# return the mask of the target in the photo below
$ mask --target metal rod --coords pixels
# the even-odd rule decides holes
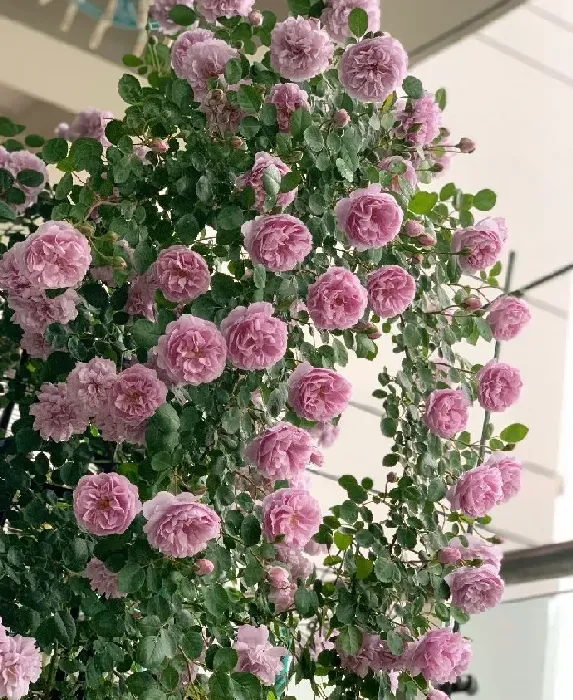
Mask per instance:
[[[507,552],[502,559],[501,576],[507,584],[515,584],[573,576],[573,540],[564,543],[550,544],[537,547]]]

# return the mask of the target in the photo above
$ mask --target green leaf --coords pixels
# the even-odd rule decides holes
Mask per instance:
[[[264,289],[266,282],[266,268],[262,265],[256,264],[253,269],[253,280],[254,284],[257,289]]]
[[[223,428],[227,433],[232,434],[236,433],[240,429],[241,416],[241,412],[240,408],[235,406],[227,410],[223,415],[221,420],[221,424]]]
[[[334,543],[339,549],[344,551],[350,547],[352,543],[353,539],[352,535],[344,533],[337,531],[333,535]]]
[[[399,580],[399,570],[395,563],[387,559],[378,557],[374,566],[374,572],[378,580],[384,583],[388,583]]]
[[[473,206],[480,211],[489,211],[495,206],[497,197],[495,192],[489,189],[484,189],[476,193],[473,199]]]
[[[246,547],[250,547],[259,543],[261,535],[261,526],[257,517],[249,513],[244,519],[241,525],[241,539]]]
[[[402,654],[404,650],[404,640],[402,636],[393,630],[390,630],[387,634],[387,643],[391,653],[398,656]]]
[[[146,350],[150,349],[156,345],[161,334],[161,333],[157,326],[151,322],[145,319],[137,319],[131,328],[131,334],[137,346]]]
[[[356,7],[350,11],[348,18],[348,25],[353,35],[357,37],[363,36],[368,31],[368,15],[366,11],[360,7]]]
[[[260,130],[261,126],[259,120],[254,116],[246,116],[241,120],[239,130],[241,134],[247,138],[253,138]]]
[[[6,117],[0,117],[0,136],[10,138],[15,136],[25,130],[25,126],[17,124],[10,119]]]
[[[301,175],[297,172],[291,171],[282,176],[280,188],[280,192],[284,192],[283,193],[291,191],[300,185],[302,181]]]
[[[53,618],[55,630],[55,640],[59,642],[66,647],[72,647],[76,633],[76,628],[74,620],[70,613],[64,610],[65,611],[56,612]]]
[[[361,650],[363,636],[361,630],[357,627],[353,625],[348,625],[341,630],[336,642],[337,647],[345,653],[349,655],[355,655]]]
[[[308,147],[312,150],[316,152],[321,151],[324,147],[324,140],[320,129],[316,124],[312,124],[306,128],[304,132],[304,140]]]
[[[348,353],[345,345],[338,338],[334,338],[333,341],[334,358],[335,362],[343,367],[347,365],[348,361]]]
[[[182,26],[188,26],[192,24],[196,21],[197,17],[196,13],[189,7],[185,5],[176,5],[169,10],[169,18],[176,24]]]
[[[417,327],[413,324],[406,324],[403,330],[403,337],[404,345],[408,347],[419,347],[422,343],[422,337],[420,332]]]
[[[44,175],[40,172],[36,170],[24,169],[18,173],[17,178],[18,183],[24,186],[33,187],[37,187],[43,184],[44,180]]]
[[[355,558],[356,570],[356,579],[362,580],[368,577],[372,573],[374,566],[374,562],[359,555]]]
[[[439,88],[435,94],[435,98],[436,102],[441,110],[443,111],[447,104],[447,94],[445,88]]]
[[[107,308],[109,301],[108,295],[102,285],[97,282],[88,282],[81,287],[81,295],[88,303],[96,308],[101,309]]]
[[[213,667],[214,671],[219,671],[228,672],[232,671],[237,664],[238,660],[237,652],[233,649],[226,647],[221,647],[216,652],[213,661]]]
[[[225,69],[225,77],[228,84],[231,85],[237,84],[241,80],[242,74],[242,68],[241,61],[237,59],[232,59],[227,62]]]
[[[397,428],[397,420],[391,417],[387,416],[381,420],[381,431],[384,436],[388,437],[392,437],[396,434]]]
[[[291,116],[290,121],[291,132],[292,136],[296,138],[302,136],[306,129],[311,125],[312,121],[311,116],[307,109],[301,108],[297,108]]]
[[[263,184],[266,194],[273,198],[277,196],[280,191],[281,181],[281,174],[276,165],[270,165],[265,168],[263,175]]]
[[[295,607],[299,613],[304,616],[308,616],[314,614],[318,608],[318,599],[315,591],[304,587],[296,589],[294,599]]]
[[[103,147],[101,143],[95,139],[82,137],[74,141],[71,146],[69,156],[70,161],[74,170],[79,171],[90,171],[97,168],[101,163],[101,159],[103,152]]]
[[[28,147],[35,148],[41,148],[45,142],[44,137],[36,134],[30,134],[25,137],[25,143]]]
[[[10,206],[3,201],[0,200],[0,220],[12,220],[16,218],[16,214]]]
[[[474,319],[475,324],[475,328],[477,329],[479,334],[486,342],[490,342],[493,338],[491,328],[487,321],[479,316]]]
[[[262,123],[268,126],[272,126],[276,124],[277,120],[277,109],[275,105],[267,102],[263,104],[261,111],[260,116]]]
[[[428,500],[435,502],[440,501],[445,495],[447,490],[447,486],[441,477],[436,477],[429,482],[428,489]]]
[[[144,581],[144,572],[140,565],[134,562],[129,562],[118,572],[119,584],[119,590],[125,593],[131,593],[137,591],[142,585]]]
[[[288,6],[293,16],[308,16],[310,12],[311,4],[311,0],[288,0]]]
[[[66,140],[62,138],[53,138],[47,140],[44,144],[42,150],[42,158],[47,163],[58,163],[66,158],[68,151],[68,144]]]
[[[137,56],[133,54],[125,54],[122,59],[123,64],[128,67],[134,68],[138,67],[143,64],[142,59]]]
[[[402,86],[405,93],[409,98],[416,99],[423,97],[424,93],[423,87],[421,81],[417,78],[413,76],[407,76],[404,80]]]
[[[192,660],[197,658],[203,653],[204,642],[200,631],[196,630],[188,630],[183,636],[180,643],[181,647],[188,658]]]
[[[145,637],[140,641],[137,651],[137,660],[144,667],[152,669],[157,668],[161,665],[165,658],[170,658],[175,654],[176,648],[172,639],[166,629],[162,629],[157,636],[151,636]]]
[[[209,698],[212,700],[229,700],[235,697],[230,676],[221,670],[213,673],[209,679]]]
[[[118,83],[118,93],[123,100],[129,104],[136,104],[142,100],[142,88],[137,78],[130,74],[125,74],[120,79]]]
[[[395,466],[399,461],[399,455],[395,453],[390,453],[386,455],[385,455],[382,461],[383,466]]]
[[[260,108],[262,100],[261,95],[258,89],[251,85],[242,85],[237,92],[237,101],[239,108],[248,113],[257,113]]]
[[[221,618],[226,613],[229,608],[229,598],[227,593],[221,584],[214,584],[205,591],[205,606],[206,610],[217,618]]]
[[[230,230],[240,228],[244,221],[243,211],[238,206],[229,206],[222,209],[217,217],[217,226],[224,230]]]
[[[527,435],[529,431],[529,428],[522,424],[518,423],[514,423],[507,427],[501,432],[500,437],[502,440],[508,443],[516,443],[522,441]]]
[[[440,201],[446,201],[455,197],[457,192],[457,186],[453,183],[448,183],[441,189],[440,194]]]
[[[65,564],[71,571],[78,572],[84,570],[90,556],[90,548],[87,543],[87,542],[79,538],[74,538],[66,547],[62,552],[62,557]]]
[[[432,211],[433,208],[438,201],[438,196],[435,192],[418,191],[410,201],[409,206],[409,210],[416,214],[422,215],[427,214]]]

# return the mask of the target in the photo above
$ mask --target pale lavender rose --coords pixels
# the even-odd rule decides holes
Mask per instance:
[[[283,564],[289,573],[293,581],[301,579],[306,580],[312,574],[314,566],[312,562],[300,549],[296,549],[286,544],[280,543],[275,545],[275,548],[277,560]],[[313,541],[312,538],[309,543]]]
[[[385,642],[377,635],[369,633],[363,633],[362,646],[358,653],[350,656],[340,649],[338,651],[341,660],[341,664],[343,668],[363,678],[367,675],[369,670],[373,670],[376,674],[382,671],[389,671],[403,668],[403,660],[399,657],[391,653],[386,642]]]
[[[169,16],[170,9],[178,5],[183,5],[193,9],[194,4],[194,0],[153,0],[149,12],[149,16],[153,21],[158,23],[160,29],[163,33],[168,35],[175,34],[181,29],[181,26],[176,24]]]
[[[502,553],[500,548],[475,535],[469,534],[464,535],[468,547],[464,545],[459,537],[453,538],[449,543],[449,548],[454,548],[458,550],[463,561],[470,561],[478,559],[482,560],[482,565],[487,565],[498,573],[501,566]]]
[[[109,406],[112,417],[118,418],[128,424],[136,426],[152,416],[159,407],[165,403],[167,395],[167,388],[158,378],[155,371],[140,364],[136,364],[121,372],[111,387]]]
[[[336,204],[335,211],[338,226],[346,235],[350,244],[360,251],[387,246],[398,234],[403,222],[403,212],[396,200],[390,193],[382,192],[380,184],[372,184],[365,188],[356,190]]]
[[[442,118],[442,112],[433,95],[427,94],[418,99],[411,100],[409,104],[403,103],[402,107],[397,114],[398,125],[396,133],[417,146],[427,146],[440,135],[440,129]]]
[[[320,466],[323,460],[322,455],[312,444],[310,436],[308,432],[287,422],[281,422],[266,430],[248,444],[245,450],[245,456],[266,478],[274,480],[289,480],[306,469],[308,464],[313,463]]]
[[[74,289],[69,289],[55,297],[51,298],[47,297],[44,291],[33,288],[31,290],[18,294],[10,294],[8,298],[8,306],[15,311],[13,320],[24,329],[37,333],[43,333],[51,323],[58,323],[65,325],[78,316],[77,306],[81,299]]]
[[[120,443],[127,442],[131,444],[144,446],[146,443],[146,438],[147,420],[135,425],[129,424],[106,411],[100,411],[94,420],[99,428],[102,439],[106,441]]]
[[[28,207],[37,201],[39,195],[48,181],[48,174],[47,169],[43,161],[37,156],[30,152],[25,150],[11,152],[8,170],[15,178],[14,186],[21,190],[25,194],[26,201],[22,204],[15,207],[18,212],[22,212]],[[25,185],[20,183],[17,178],[18,174],[24,170],[30,170],[39,173],[42,177],[42,181],[37,185]]]
[[[274,308],[271,304],[264,302],[257,302],[245,307],[239,306],[232,310],[219,326],[227,344],[227,358],[235,367],[252,371],[269,368],[281,360],[287,349],[287,324],[273,316]]]
[[[462,559],[462,555],[459,549],[450,546],[441,549],[438,553],[438,560],[441,564],[446,565],[455,565],[459,563]]]
[[[292,270],[303,261],[312,249],[312,237],[309,230],[298,218],[285,214],[259,216],[241,226],[244,239],[244,245],[253,262],[264,265],[268,269],[274,272],[282,272]]]
[[[151,274],[143,274],[136,277],[129,283],[127,300],[124,308],[125,312],[131,315],[142,315],[150,321],[155,323],[155,298],[156,286],[152,279]]]
[[[501,451],[499,452],[493,452],[485,463],[486,466],[494,467],[499,470],[502,483],[502,490],[503,494],[501,502],[506,502],[519,493],[521,486],[522,466],[520,460],[510,453]]]
[[[311,488],[310,473],[307,471],[302,471],[293,475],[289,481],[289,487],[296,489],[304,490],[310,493]]]
[[[12,292],[16,294],[20,294],[31,289],[32,285],[24,265],[24,260],[25,242],[19,241],[6,251],[0,260],[0,289]]]
[[[266,170],[272,166],[276,169],[281,177],[292,171],[286,164],[277,157],[264,152],[259,152],[255,154],[255,160],[253,168],[237,178],[236,183],[236,187],[241,190],[250,187],[253,189],[255,196],[254,208],[262,214],[264,210],[264,203],[267,196],[264,186],[264,175]],[[297,193],[297,187],[288,192],[280,193],[276,200],[276,206],[283,209],[293,202]]]
[[[128,595],[119,590],[119,575],[108,569],[104,563],[100,559],[93,557],[88,563],[82,575],[89,580],[92,590],[109,599],[125,598]]]
[[[34,418],[33,426],[45,440],[51,439],[56,442],[68,441],[73,434],[81,434],[87,429],[87,420],[77,401],[70,393],[65,383],[56,384],[50,383],[43,383],[37,395],[38,401],[31,406],[30,413]]]
[[[457,570],[449,576],[449,583],[451,594],[451,604],[470,615],[481,613],[496,606],[501,600],[504,589],[504,583],[496,571],[487,566],[476,568],[464,567]]]
[[[102,410],[107,408],[111,390],[117,378],[117,370],[114,362],[108,359],[97,357],[92,359],[87,363],[78,363],[68,376],[67,382],[69,390],[79,403],[81,409],[87,417],[92,417]]]
[[[263,625],[259,626],[243,625],[237,629],[237,637],[233,647],[238,655],[238,661],[234,671],[252,673],[266,686],[273,686],[276,678],[283,666],[282,658],[288,654],[288,650],[284,647],[273,647],[269,641],[269,629]]]
[[[238,51],[222,40],[213,38],[193,43],[181,43],[177,48],[176,59],[172,59],[172,65],[178,77],[187,80],[197,95],[204,93],[207,89],[209,79],[223,77],[227,63],[238,56]]]
[[[111,145],[105,134],[105,129],[108,123],[115,118],[113,113],[104,110],[92,109],[88,109],[79,112],[74,118],[71,124],[60,135],[70,141],[74,141],[79,138],[92,138],[100,141],[105,149]]]
[[[277,537],[283,536],[282,542],[288,546],[299,549],[303,548],[318,531],[322,518],[319,504],[305,489],[283,488],[265,497],[262,504],[263,528],[265,536],[272,543]]]
[[[205,549],[210,540],[218,538],[221,533],[221,522],[219,517],[213,509],[199,502],[193,494],[186,492],[175,495],[161,490],[152,500],[143,503],[143,514],[148,523],[143,527],[150,545],[167,556],[181,558],[193,556]]]
[[[321,556],[326,556],[328,552],[328,549],[326,545],[319,543],[314,539],[311,539],[307,544],[304,549],[305,553],[312,557]]]
[[[278,566],[272,566],[267,573],[267,578],[272,588],[281,588],[288,587],[291,582],[290,574],[285,568]]]
[[[390,318],[400,314],[413,302],[416,292],[416,283],[414,278],[400,266],[388,265],[380,268],[369,274],[367,283],[368,299],[370,307],[380,318]]]
[[[491,359],[476,375],[478,386],[478,401],[483,408],[492,412],[500,412],[506,410],[518,400],[521,392],[522,382],[519,371],[506,363]]]
[[[413,189],[416,189],[418,181],[416,172],[411,161],[405,159],[399,156],[390,156],[381,160],[378,166],[379,170],[386,172],[387,171],[392,172],[392,179],[390,187],[394,192],[402,192],[402,187],[400,181],[401,178],[408,182]],[[394,172],[391,166],[395,166],[399,164],[405,168],[403,172]]]
[[[493,337],[499,341],[505,341],[515,338],[528,323],[531,319],[531,315],[528,304],[522,299],[510,296],[505,296],[497,299],[490,305],[486,319],[491,329]]]
[[[309,650],[311,659],[316,661],[321,652],[325,650],[331,650],[335,648],[335,646],[333,642],[325,638],[323,634],[317,629],[314,634],[311,641],[311,645]]]
[[[210,273],[207,264],[202,256],[183,245],[175,245],[161,251],[153,267],[152,278],[168,301],[182,303],[189,303],[207,291],[210,285]]]
[[[347,408],[351,393],[351,384],[343,377],[333,370],[322,368],[315,368],[306,362],[300,364],[290,377],[288,383],[288,401],[295,412],[302,417],[314,421],[328,421],[339,415]]]
[[[404,226],[404,233],[407,237],[418,239],[422,237],[426,232],[425,228],[420,222],[413,220],[407,220]]]
[[[30,357],[45,360],[47,359],[54,349],[43,337],[42,333],[37,332],[29,329],[25,329],[20,342],[20,346],[22,350],[28,353]]]
[[[501,502],[503,497],[503,492],[501,474],[497,468],[483,464],[463,474],[449,490],[447,496],[453,510],[458,510],[471,517],[476,518],[485,516],[493,507]]]
[[[361,101],[380,103],[397,88],[400,87],[407,74],[408,60],[407,55],[401,43],[388,34],[376,38],[363,40],[347,47],[339,63],[339,77],[342,84],[350,96]]]
[[[441,691],[436,689],[432,689],[428,694],[426,697],[426,700],[449,700],[449,696],[445,693]]]
[[[334,113],[333,118],[334,123],[337,127],[342,128],[346,126],[350,123],[351,119],[349,114],[348,114],[347,110],[343,109],[339,109]]]
[[[181,77],[185,69],[185,64],[189,50],[192,46],[211,39],[215,38],[214,33],[207,29],[196,27],[180,34],[175,41],[171,49],[171,56],[172,66],[176,74]]]
[[[362,285],[358,277],[345,268],[334,266],[320,276],[308,287],[307,306],[309,315],[317,328],[330,330],[351,328],[360,320],[366,308],[368,298],[366,289]]]
[[[470,311],[476,311],[483,307],[482,300],[476,295],[469,295],[462,301],[461,306]]]
[[[279,613],[284,612],[293,607],[294,603],[294,597],[297,590],[297,583],[288,583],[287,585],[274,588],[271,588],[268,597],[269,602],[275,606],[275,612]]]
[[[126,531],[142,508],[137,487],[124,476],[116,473],[98,473],[81,477],[73,493],[73,506],[76,519],[80,526],[91,534],[98,536],[104,536],[112,534],[121,534]]]
[[[280,131],[286,133],[290,131],[290,119],[295,110],[302,108],[310,111],[310,106],[308,100],[308,94],[295,83],[280,83],[273,86],[265,102],[275,105],[277,113],[277,121]]]
[[[494,264],[499,258],[507,236],[507,230],[504,219],[499,218],[487,218],[469,228],[459,230],[455,232],[452,238],[451,251],[458,254],[458,262],[462,270],[472,274],[486,269]]]
[[[116,287],[115,276],[115,271],[114,267],[110,266],[98,266],[90,268],[90,274],[92,279],[96,281],[100,281],[110,287]]]
[[[214,572],[215,567],[214,563],[208,559],[202,558],[197,561],[195,565],[195,570],[198,576],[205,576],[210,574]]]
[[[308,429],[308,432],[315,441],[318,446],[328,448],[332,446],[338,438],[340,431],[339,424],[335,425],[328,421],[326,422],[319,422],[314,426]]]
[[[29,694],[30,683],[34,683],[40,678],[42,667],[42,656],[40,650],[36,647],[34,638],[15,635],[7,638],[2,644],[0,655],[0,696],[12,700],[18,700]]]
[[[255,0],[196,0],[196,7],[199,13],[210,22],[215,22],[218,18],[223,17],[230,18],[236,16],[247,17],[251,11]]]
[[[470,403],[465,394],[461,390],[447,389],[437,389],[430,394],[426,402],[424,418],[424,422],[431,432],[440,437],[447,439],[453,438],[456,434],[465,429],[468,419],[468,410]]]
[[[48,221],[41,225],[36,232],[27,238],[23,255],[23,266],[29,277],[30,281],[34,286],[42,288],[56,288],[72,287],[81,282],[88,270],[91,260],[90,246],[87,238],[68,223],[63,221]]]
[[[351,34],[348,24],[349,15],[353,9],[358,8],[365,10],[368,16],[367,32],[377,32],[380,28],[380,3],[376,0],[327,0],[325,8],[321,16],[321,20],[326,30],[333,40],[339,43],[344,44]]]
[[[334,45],[327,32],[322,29],[319,21],[315,19],[306,19],[302,17],[290,17],[276,25],[271,34],[270,55],[271,66],[285,79],[300,82],[308,80],[322,73],[329,67],[334,51]]]
[[[408,670],[411,675],[415,676],[421,673],[426,680],[438,684],[452,682],[468,668],[471,657],[471,644],[458,632],[454,632],[446,627],[431,630],[418,641],[408,655]]]

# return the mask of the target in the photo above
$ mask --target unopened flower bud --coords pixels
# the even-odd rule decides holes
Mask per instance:
[[[500,545],[504,543],[504,538],[498,535],[496,535],[488,539],[493,544]]]
[[[244,141],[241,137],[237,136],[233,136],[230,142],[233,147],[238,149],[243,147],[244,145]]]
[[[426,230],[423,234],[418,237],[417,242],[421,245],[426,247],[430,247],[435,245],[437,241],[436,237],[432,234],[427,231]]]
[[[464,137],[460,139],[460,140],[457,146],[462,153],[473,153],[476,148],[476,143],[472,140],[468,138]]]
[[[468,310],[473,311],[479,310],[482,306],[482,303],[479,297],[475,295],[470,295],[462,301],[462,307]]]
[[[404,234],[412,238],[417,238],[425,234],[425,229],[423,225],[419,222],[414,220],[409,220],[405,222],[404,230]]]
[[[198,575],[202,576],[210,574],[214,571],[215,566],[213,562],[207,559],[201,559],[196,562],[195,566],[195,570]]]
[[[218,89],[213,89],[209,94],[209,98],[215,101],[220,101],[224,98],[225,94],[223,90],[216,88]]]
[[[248,280],[252,278],[254,273],[252,269],[246,269],[242,277],[242,280]]]
[[[441,127],[439,131],[441,139],[449,137],[451,134],[450,130],[449,129],[445,127]]]
[[[435,162],[437,163],[432,164],[431,169],[430,167],[431,172],[438,173],[442,172],[444,169],[444,165],[441,163]]]
[[[414,254],[411,259],[413,264],[421,264],[423,260],[423,256],[420,254]]]
[[[254,10],[249,13],[248,18],[249,23],[254,27],[258,27],[262,25],[264,19],[262,13],[258,11]]]
[[[376,340],[382,337],[382,333],[376,328],[374,328],[374,329],[367,332],[367,335],[370,340]]]
[[[163,153],[168,152],[169,146],[166,140],[162,139],[154,139],[151,144],[151,149],[156,153]]]
[[[389,471],[387,475],[387,481],[391,483],[396,483],[398,480],[398,474],[393,471]]]
[[[344,109],[338,109],[334,115],[334,123],[339,127],[343,127],[349,124],[351,119],[349,113]]]

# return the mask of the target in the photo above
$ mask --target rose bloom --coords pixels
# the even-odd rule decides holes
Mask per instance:
[[[21,241],[16,243],[5,252],[0,260],[0,289],[12,292],[19,294],[29,290],[32,286],[27,274],[24,264],[23,256],[25,249],[25,242]]]
[[[111,415],[109,411],[101,410],[95,418],[95,422],[100,431],[102,439],[106,441],[120,443],[127,442],[136,445],[145,445],[147,425],[147,420],[135,425],[129,424],[115,416]]]
[[[392,182],[389,188],[396,192],[401,192],[402,188],[400,182],[400,178],[402,178],[411,185],[414,190],[416,189],[418,180],[416,172],[411,162],[399,156],[390,156],[381,160],[378,166],[379,170],[392,172]],[[403,163],[405,168],[404,172],[398,173],[391,170],[392,166],[399,163]]]
[[[288,654],[288,650],[284,647],[273,647],[269,641],[269,629],[263,625],[259,626],[241,625],[237,630],[237,637],[233,647],[238,655],[238,661],[234,671],[252,673],[266,686],[273,686],[277,675],[281,672],[283,665],[282,658]]]
[[[471,615],[481,613],[496,606],[501,600],[504,589],[504,583],[496,571],[487,566],[476,568],[464,567],[453,572],[449,578],[452,605]]]
[[[48,180],[48,173],[44,162],[37,156],[25,150],[10,152],[10,160],[6,169],[16,178],[13,185],[19,189],[24,193],[26,200],[24,203],[15,207],[17,211],[23,211],[37,201],[38,197]],[[24,170],[31,170],[40,173],[43,179],[39,185],[33,186],[21,184],[17,179],[18,174]]]
[[[493,265],[499,258],[507,236],[507,230],[504,220],[499,218],[488,218],[468,228],[459,230],[453,234],[451,249],[453,253],[458,253],[458,262],[462,270],[471,274],[484,270]]]
[[[82,234],[65,221],[48,221],[41,225],[37,231],[26,239],[23,257],[23,263],[32,284],[37,287],[54,289],[74,286],[81,282],[88,270],[91,260],[91,254],[89,242]]]
[[[125,312],[131,315],[141,315],[151,322],[155,322],[155,298],[156,286],[150,274],[144,274],[136,277],[129,282],[127,301],[124,308]]]
[[[328,448],[332,446],[336,441],[340,432],[340,427],[330,422],[318,422],[316,425],[308,429],[308,432],[315,441],[318,446]]]
[[[462,560],[462,556],[460,550],[454,547],[446,547],[441,549],[438,553],[438,559],[441,564],[446,565],[456,565]]]
[[[73,434],[81,434],[87,429],[87,420],[75,398],[71,395],[65,383],[54,384],[50,383],[43,383],[37,395],[38,401],[30,407],[30,414],[35,417],[33,426],[45,440],[51,439],[56,442],[68,441]]]
[[[531,315],[528,304],[523,300],[516,297],[508,296],[497,298],[489,307],[486,320],[490,327],[494,338],[499,341],[511,340],[516,337],[529,322],[531,318]]]
[[[449,548],[454,548],[459,551],[462,560],[469,561],[478,559],[482,559],[482,565],[487,565],[498,573],[501,566],[502,553],[500,548],[475,535],[469,534],[464,535],[468,545],[467,547],[462,544],[460,537],[453,538],[449,543]]]
[[[177,48],[176,59],[172,59],[172,65],[178,77],[187,80],[196,94],[202,94],[207,90],[208,80],[220,77],[224,74],[228,61],[237,57],[238,52],[223,40],[213,38],[193,43],[180,44]]]
[[[272,588],[284,588],[290,586],[291,580],[289,572],[285,568],[278,566],[272,566],[267,573],[267,578]]]
[[[368,32],[377,32],[380,28],[380,3],[376,0],[327,0],[325,8],[321,16],[321,20],[326,30],[333,40],[343,45],[351,35],[348,23],[349,16],[352,9],[359,8],[365,10],[368,16]]]
[[[208,575],[214,572],[215,566],[213,562],[208,559],[202,558],[197,561],[195,565],[195,570],[198,576],[203,576]]]
[[[117,378],[117,370],[114,362],[108,359],[97,357],[92,359],[87,363],[78,363],[69,375],[67,381],[69,390],[76,399],[85,415],[90,417],[94,416],[108,404],[111,389]]]
[[[365,39],[347,47],[339,63],[339,77],[342,84],[350,96],[360,101],[380,103],[397,88],[401,86],[403,81],[407,74],[408,64],[407,55],[401,43],[388,34],[372,39]]]
[[[435,689],[430,690],[430,691],[426,697],[426,700],[449,700],[449,696],[445,693],[441,691],[436,689]]]
[[[447,389],[438,389],[431,392],[426,402],[424,421],[431,432],[443,438],[450,439],[466,427],[468,419],[468,410],[470,402],[461,390]]]
[[[338,226],[346,235],[350,244],[354,246],[358,251],[383,247],[393,240],[398,234],[402,225],[403,217],[403,211],[391,194],[382,191],[380,184],[372,184],[366,188],[355,190],[350,196],[339,201],[335,208]]]
[[[357,276],[343,267],[332,267],[308,287],[307,305],[309,314],[317,328],[330,330],[337,329],[346,329],[355,325],[363,315],[367,304],[367,293]]]
[[[483,408],[492,412],[500,412],[505,410],[518,400],[521,392],[522,382],[519,371],[506,363],[491,359],[476,375],[478,386],[478,401]]]
[[[288,401],[295,412],[300,416],[309,420],[318,421],[328,421],[339,415],[347,408],[351,393],[351,384],[343,377],[333,370],[329,369],[312,367],[308,362],[300,364],[291,375],[288,382]]]
[[[308,100],[308,94],[295,83],[280,83],[273,86],[265,102],[275,105],[277,113],[277,122],[280,131],[284,133],[290,132],[290,120],[292,115],[296,109],[303,108],[310,111],[310,106]]]
[[[281,177],[292,171],[286,164],[277,157],[264,152],[259,152],[255,154],[255,160],[252,169],[237,178],[236,183],[237,188],[241,190],[250,187],[252,188],[255,194],[255,201],[253,208],[263,214],[264,209],[264,203],[267,196],[264,186],[264,174],[267,168],[274,166],[278,171]],[[292,189],[294,190],[279,194],[276,200],[276,206],[283,209],[293,202],[296,196],[297,188]]]
[[[471,517],[476,518],[486,515],[490,509],[501,502],[503,497],[503,492],[501,475],[498,469],[483,464],[464,473],[450,489],[447,496],[453,510],[458,510]]]
[[[375,674],[384,671],[389,671],[403,668],[403,662],[401,658],[391,653],[386,642],[377,635],[363,632],[362,646],[358,653],[354,655],[349,655],[339,649],[338,652],[341,659],[341,666],[345,669],[363,678],[367,675],[369,670],[373,670]]]
[[[109,599],[116,598],[124,598],[128,595],[119,590],[119,579],[118,574],[111,571],[106,566],[100,559],[93,557],[88,563],[83,573],[84,577],[88,578],[92,589],[94,591]]]
[[[500,502],[506,502],[516,495],[519,491],[521,487],[522,466],[520,460],[510,453],[501,451],[499,452],[493,452],[485,463],[486,466],[495,467],[500,472],[503,496]]]
[[[367,285],[368,297],[370,308],[382,318],[390,318],[400,314],[413,302],[416,292],[416,283],[414,278],[400,266],[388,265],[380,268],[369,274]]]
[[[40,678],[42,667],[42,656],[40,650],[36,647],[34,638],[15,635],[4,639],[0,647],[0,696],[13,700],[18,700],[29,694],[30,683],[34,683]]]
[[[300,549],[296,549],[284,543],[279,543],[275,545],[275,550],[277,559],[287,570],[290,575],[292,580],[306,580],[312,574],[314,567],[312,562]],[[309,543],[313,541],[312,538]]]
[[[301,550],[318,531],[322,518],[319,503],[304,489],[283,488],[265,497],[262,504],[263,529],[266,538],[272,543],[278,536],[283,536],[282,542],[286,545]]]
[[[64,124],[60,124],[56,131],[57,135],[70,141],[74,141],[80,137],[91,138],[100,141],[105,148],[109,147],[111,144],[105,135],[105,129],[108,123],[115,117],[111,112],[94,109],[87,109],[79,112],[74,118],[71,125]]]
[[[310,462],[318,465],[322,464],[322,454],[312,445],[311,438],[308,432],[287,422],[281,422],[266,430],[247,445],[245,452],[246,458],[266,477],[273,480],[288,480],[305,469]]]
[[[294,597],[297,590],[297,583],[291,583],[285,586],[276,588],[271,588],[268,597],[269,602],[275,606],[275,612],[279,613],[284,612],[293,607],[294,603]]]
[[[135,364],[119,374],[110,391],[110,411],[112,415],[134,426],[151,417],[160,406],[166,402],[167,388],[157,377],[157,373],[141,364]]]
[[[312,249],[312,237],[309,230],[298,218],[285,214],[261,216],[245,223],[242,227],[242,232],[244,236],[244,245],[253,262],[264,265],[268,269],[274,272],[281,272],[293,270],[302,262]]]
[[[185,70],[185,62],[189,49],[194,45],[210,39],[214,39],[215,37],[212,31],[202,28],[196,27],[180,34],[175,41],[171,49],[171,56],[172,66],[176,74],[180,77]]]
[[[47,297],[44,291],[33,288],[20,294],[10,294],[8,298],[8,306],[15,312],[12,320],[26,330],[42,334],[51,323],[59,323],[63,325],[76,318],[78,314],[77,308],[80,298],[74,289],[69,289],[53,298]]]
[[[458,632],[454,632],[446,627],[432,630],[424,635],[414,646],[408,660],[408,670],[411,675],[415,676],[421,673],[427,681],[439,684],[454,682],[456,678],[468,668],[471,657],[471,644]]]
[[[290,17],[275,26],[271,33],[270,56],[271,65],[283,78],[297,82],[308,80],[322,73],[329,67],[334,51],[334,45],[329,36],[321,27],[319,21],[315,19],[306,19],[302,17]]]
[[[277,363],[284,356],[287,346],[287,324],[273,316],[274,308],[271,304],[264,302],[257,302],[245,307],[239,306],[232,310],[229,314],[221,323],[220,327],[227,345],[227,355],[230,362],[239,369],[254,370],[266,369]]]
[[[153,267],[153,279],[165,297],[169,301],[181,303],[189,303],[207,291],[210,285],[210,273],[207,264],[202,256],[182,245],[175,245],[161,251]]]
[[[218,18],[223,17],[230,18],[236,16],[248,17],[255,0],[196,0],[196,8],[200,14],[204,16],[209,22],[215,22]]]
[[[165,34],[175,34],[182,28],[169,18],[169,11],[177,5],[182,5],[193,8],[194,4],[194,0],[153,0],[149,12],[149,16],[153,21],[158,23],[161,31]]]
[[[102,536],[113,534],[121,534],[125,532],[142,508],[137,487],[122,475],[114,473],[101,473],[82,476],[73,492],[73,506],[76,519],[79,525],[93,535]]]
[[[46,341],[41,333],[26,329],[25,329],[20,342],[20,348],[24,351],[28,353],[30,357],[39,359],[46,360],[53,351],[52,346]]]
[[[397,117],[399,124],[397,130],[397,134],[403,137],[410,142],[418,146],[424,146],[428,145],[440,135],[440,129],[442,118],[442,113],[433,95],[427,94],[422,97],[411,101],[409,105],[403,104],[401,111],[398,112]]]
[[[143,503],[143,514],[147,522],[144,529],[150,545],[167,556],[181,558],[193,556],[205,549],[210,540],[218,538],[221,532],[221,522],[219,517],[213,509],[199,502],[193,494],[186,492],[175,495],[161,490],[152,500]]]

